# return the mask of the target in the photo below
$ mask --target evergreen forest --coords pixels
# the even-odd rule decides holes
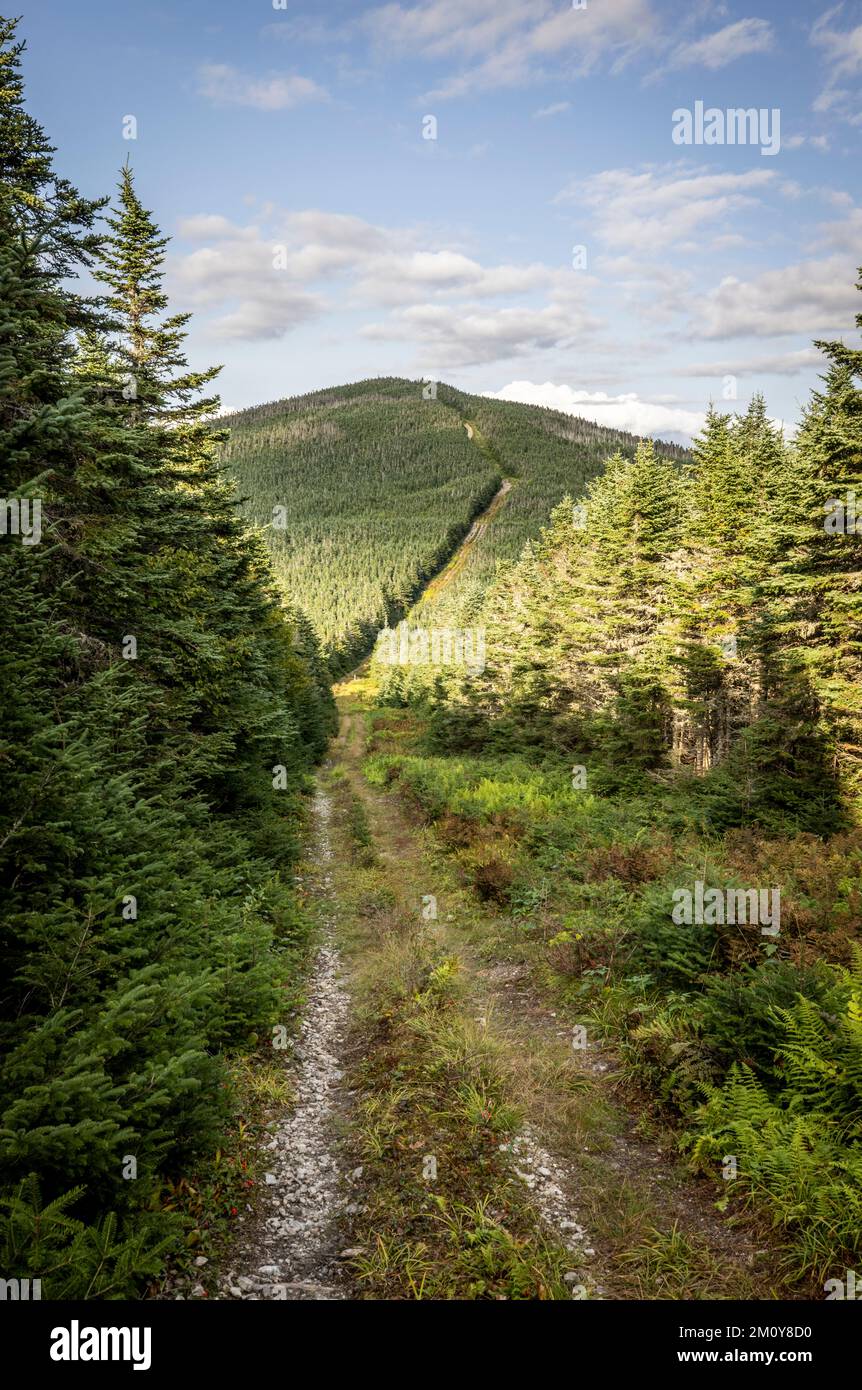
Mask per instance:
[[[171,246],[130,159],[95,199],[73,187],[27,102],[18,23],[0,19],[0,769],[0,1280],[38,1281],[43,1299],[814,1300],[847,1283],[862,1254],[862,591],[862,308],[840,337],[816,342],[820,376],[794,432],[779,426],[760,392],[735,411],[712,404],[690,448],[427,379],[379,376],[221,414],[217,367],[190,366],[190,314],[168,296]]]

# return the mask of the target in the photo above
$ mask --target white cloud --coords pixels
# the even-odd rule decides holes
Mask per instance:
[[[171,290],[175,297],[199,310],[221,312],[207,321],[207,332],[219,339],[267,340],[280,338],[324,312],[326,301],[306,288],[323,274],[336,274],[346,261],[337,248],[308,243],[304,245],[288,245],[284,226],[276,236],[264,237],[257,227],[239,227],[220,217],[198,216],[182,220],[180,234],[188,240],[203,240],[210,243],[171,261]],[[286,262],[286,268],[275,268],[276,251]]]
[[[199,94],[218,105],[236,105],[271,111],[292,108],[304,102],[327,99],[327,92],[311,79],[293,74],[282,75],[276,74],[261,78],[250,75],[226,64],[206,64],[199,69]]]
[[[224,216],[216,214],[200,214],[180,220],[178,233],[181,238],[192,241],[215,240],[240,236],[246,239],[254,239],[258,233],[254,227],[239,228]]]
[[[637,54],[655,47],[660,41],[658,21],[650,0],[615,0],[576,9],[553,0],[426,0],[412,5],[391,2],[367,13],[362,24],[380,52],[434,60],[451,58],[468,64],[448,76],[427,97],[439,99],[470,95],[478,91],[523,85],[553,72],[573,76],[584,75],[606,60],[616,71]]]
[[[812,44],[821,48],[831,69],[831,81],[837,81],[862,73],[862,23],[849,30],[839,30],[833,27],[833,22],[839,15],[844,6],[839,4],[820,16],[812,27],[810,36]]]
[[[419,304],[395,314],[387,322],[368,325],[362,335],[375,340],[407,339],[417,346],[428,366],[444,370],[493,363],[548,349],[570,347],[582,336],[596,330],[600,325],[584,310],[574,311],[572,306],[552,302],[540,308],[522,306],[490,310],[474,305]]]
[[[419,0],[411,5],[396,0],[368,11],[358,23],[381,56],[418,58],[430,62],[452,60],[454,68],[425,98],[429,100],[468,96],[480,91],[513,87],[560,76],[571,78],[587,75],[603,64],[615,75],[637,57],[667,55],[666,67],[698,66],[717,70],[744,56],[771,51],[775,34],[768,20],[746,17],[696,39],[678,42],[679,30],[705,18],[707,12],[690,9],[685,18],[666,23],[652,0],[592,0],[581,8],[560,0]],[[539,117],[559,114],[569,103],[557,103],[534,113]]]
[[[494,398],[543,406],[645,437],[690,439],[704,427],[705,413],[642,400],[634,392],[613,396],[601,391],[591,392],[549,382],[513,381],[499,391],[484,393]]]
[[[486,53],[526,25],[537,22],[548,10],[547,0],[425,0],[411,6],[391,3],[372,9],[363,19],[363,26],[377,45],[384,50],[434,58],[456,54],[472,57]]]
[[[774,32],[770,23],[760,18],[744,18],[702,38],[678,45],[670,55],[668,65],[673,68],[698,65],[711,70],[719,69],[744,56],[771,51],[774,45]]]
[[[602,246],[618,251],[636,250],[640,257],[677,246],[706,249],[705,228],[758,204],[761,192],[776,184],[777,176],[772,170],[754,169],[741,173],[717,173],[679,164],[656,170],[610,169],[571,184],[559,193],[554,202],[573,202],[592,213]]]
[[[800,134],[796,134],[789,136],[782,136],[782,149],[792,150],[808,146],[826,153],[829,149],[829,138],[825,135],[808,136]]]
[[[862,123],[862,104],[858,91],[849,91],[842,84],[848,79],[857,78],[862,71],[862,22],[849,30],[835,29],[835,22],[844,8],[840,4],[820,15],[810,30],[810,42],[822,51],[827,67],[827,84],[814,103],[814,110],[821,112],[831,112],[855,125]]]
[[[288,228],[292,236],[302,242],[320,243],[353,252],[359,255],[381,249],[388,245],[389,232],[355,215],[335,213],[314,209],[307,209],[289,214]]]
[[[690,327],[691,336],[707,339],[725,339],[739,337],[765,337],[799,334],[807,339],[851,331],[858,310],[853,263],[842,255],[835,255],[821,260],[811,260],[767,271],[747,281],[732,276],[724,278],[716,288],[705,296],[699,296]]]
[[[547,118],[567,112],[571,109],[571,102],[567,101],[561,101],[539,109],[533,113],[535,119]]]
[[[417,251],[401,255],[391,248],[383,254],[369,259],[365,272],[356,284],[355,298],[380,305],[414,302],[418,296],[444,296],[449,294],[469,292],[471,296],[484,298],[528,292],[548,285],[553,277],[547,267],[539,264],[520,266],[505,264],[486,268],[473,259],[454,251]]]
[[[854,256],[857,266],[862,260],[862,208],[853,206],[841,220],[820,224],[819,231],[823,244],[837,251],[844,251]]]
[[[817,368],[824,360],[821,352],[813,346],[800,350],[754,358],[728,358],[714,362],[689,364],[676,369],[676,374],[684,377],[709,378],[718,378],[730,375],[739,377],[780,376],[796,376]]]
[[[221,216],[201,215],[184,219],[179,228],[185,239],[206,243],[172,261],[172,290],[182,303],[210,312],[209,331],[222,338],[274,339],[325,313],[373,307],[394,311],[387,318],[355,330],[368,338],[410,341],[441,364],[460,365],[506,359],[524,351],[568,342],[592,324],[579,300],[596,283],[588,276],[559,272],[539,263],[485,265],[454,247],[428,248],[428,233],[416,228],[396,229],[374,226],[357,217],[312,209],[289,213],[263,208],[257,220],[268,225],[238,226]],[[483,301],[520,299],[539,296],[545,302],[487,307]]]
[[[316,297],[295,291],[288,287],[275,286],[271,294],[255,299],[244,299],[231,311],[214,319],[210,325],[210,331],[215,338],[225,341],[235,340],[252,341],[277,340],[309,321],[320,316],[324,308],[323,303]]]

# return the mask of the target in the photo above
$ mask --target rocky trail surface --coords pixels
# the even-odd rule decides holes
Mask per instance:
[[[340,1056],[349,1010],[349,998],[343,984],[341,956],[333,938],[333,921],[324,914],[324,939],[317,952],[292,1067],[296,1101],[289,1114],[276,1123],[263,1149],[266,1164],[264,1200],[238,1237],[228,1269],[221,1278],[218,1296],[225,1298],[297,1300],[344,1298],[345,1292],[338,1229],[342,1198],[336,1139],[337,1120],[346,1105]],[[331,900],[330,801],[319,789],[313,803],[313,831],[317,872],[313,889],[325,903]]]

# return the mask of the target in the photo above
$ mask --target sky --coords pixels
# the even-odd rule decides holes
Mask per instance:
[[[793,429],[822,367],[813,338],[857,339],[857,269],[862,263],[862,0],[440,0],[401,0],[385,4],[316,0],[21,0],[28,104],[57,147],[57,168],[89,196],[111,192],[121,163],[130,158],[142,200],[170,236],[166,281],[174,309],[193,312],[188,351],[194,367],[223,363],[219,386],[225,408],[238,408],[363,378],[388,375],[444,381],[467,390],[549,405],[634,432],[685,441],[700,428],[709,401],[734,412],[761,390],[771,415]]]

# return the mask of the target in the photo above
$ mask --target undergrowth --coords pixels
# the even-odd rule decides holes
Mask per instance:
[[[850,829],[825,840],[808,833],[709,828],[697,799],[687,811],[677,789],[665,797],[603,796],[573,788],[569,768],[555,758],[428,756],[402,735],[398,753],[387,752],[388,710],[375,719],[374,753],[364,766],[372,785],[396,790],[427,821],[474,890],[507,914],[535,969],[566,1001],[574,1017],[615,1042],[628,1069],[680,1123],[680,1144],[696,1170],[714,1177],[719,1210],[749,1209],[768,1219],[785,1242],[784,1272],[789,1279],[818,1282],[852,1264],[862,1251],[862,1011],[862,959],[860,955],[862,832]],[[679,925],[671,918],[674,890],[698,881],[723,889],[768,883],[781,888],[781,932],[773,940],[755,925]]]

